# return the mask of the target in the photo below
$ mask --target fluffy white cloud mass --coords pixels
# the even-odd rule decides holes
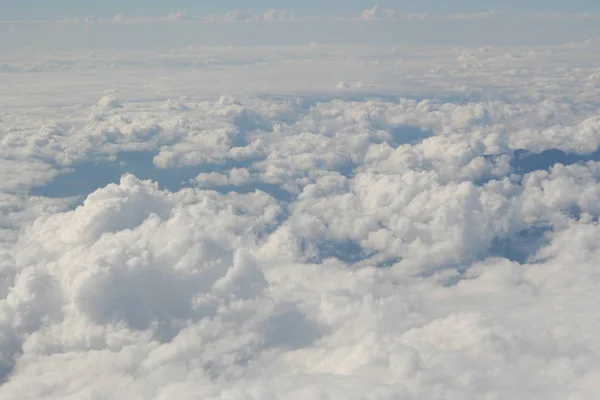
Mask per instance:
[[[597,305],[600,301],[600,137],[598,47],[597,41],[554,47],[351,48],[316,45],[290,49],[190,48],[164,53],[37,54],[0,60],[0,78],[12,82],[0,102],[0,399],[346,399],[596,399],[600,389],[600,346]],[[268,18],[288,18],[273,12]]]

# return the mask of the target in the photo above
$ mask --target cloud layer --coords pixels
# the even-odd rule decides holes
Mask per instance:
[[[482,47],[406,47],[348,48],[315,44],[298,48],[191,48],[163,53],[46,53],[2,58],[0,74],[12,83],[0,103],[0,371],[1,399],[196,399],[479,399],[484,398],[595,399],[599,390],[597,323],[600,196],[600,130],[596,41],[561,46],[524,48]]]
[[[241,9],[229,11],[223,14],[215,14],[204,16],[199,16],[189,13],[187,9],[180,9],[162,17],[150,17],[128,16],[122,13],[118,13],[112,18],[87,17],[69,20],[65,19],[62,23],[85,23],[136,22],[181,21],[191,21],[211,23],[218,22],[243,22],[272,21],[293,21],[328,20],[335,21],[345,20],[349,21],[364,20],[392,20],[396,21],[417,20],[425,21],[464,20],[513,19],[541,20],[546,19],[556,20],[563,19],[599,19],[600,15],[591,13],[572,13],[542,12],[526,14],[515,14],[503,13],[493,10],[485,12],[465,14],[443,14],[409,13],[398,10],[389,9],[376,5],[371,8],[363,10],[357,17],[341,17],[333,15],[304,16],[300,17],[292,14],[287,11],[274,8],[261,13]]]
[[[600,15],[588,13],[578,14],[545,13],[529,14],[507,14],[494,11],[472,14],[427,14],[407,13],[375,6],[353,16],[338,17],[334,15],[296,16],[284,10],[272,9],[257,13],[241,9],[221,14],[197,16],[183,8],[162,16],[143,16],[118,13],[110,17],[83,16],[59,21],[0,21],[0,50],[6,52],[29,48],[40,50],[106,49],[125,48],[130,50],[143,48],[155,50],[190,45],[304,45],[313,42],[341,45],[397,45],[401,44],[472,45],[549,45],[562,44],[600,37],[599,22]]]

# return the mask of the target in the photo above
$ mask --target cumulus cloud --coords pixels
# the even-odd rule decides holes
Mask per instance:
[[[453,47],[432,49],[309,47],[286,49],[197,48],[160,53],[119,54],[120,69],[104,65],[116,55],[99,53],[83,60],[54,54],[16,61],[7,57],[15,87],[0,102],[0,377],[0,399],[72,399],[191,398],[305,399],[564,398],[594,399],[599,390],[596,321],[600,227],[600,148],[595,86],[597,71],[595,45],[591,42],[552,48]],[[216,88],[257,85],[240,95],[215,95]],[[37,60],[44,73],[28,73]],[[288,18],[273,11],[267,19]],[[75,75],[81,85],[67,87]],[[387,19],[385,9],[371,12]],[[287,81],[275,74],[282,69]]]
[[[429,17],[425,14],[409,13],[402,13],[392,10],[384,8],[380,6],[374,6],[373,8],[365,10],[361,13],[360,19],[365,20],[392,19],[392,20],[407,19],[426,19]]]
[[[387,9],[381,6],[377,5],[369,9],[363,10],[360,16],[360,20],[395,20],[399,21],[406,20],[439,21],[464,20],[485,20],[503,18],[508,20],[513,19],[524,19],[533,21],[538,20],[564,20],[568,19],[577,20],[593,20],[598,19],[600,15],[591,13],[569,13],[547,12],[541,12],[530,14],[508,14],[493,10],[478,13],[460,14],[436,14],[414,13],[407,13],[391,9]]]
[[[179,9],[178,11],[170,14],[167,17],[168,20],[192,20],[197,18],[193,16],[188,13],[187,9]]]
[[[90,16],[84,18],[64,19],[60,22],[64,24],[121,23],[129,24],[136,23],[148,23],[170,21],[194,21],[198,23],[231,22],[245,22],[252,21],[256,22],[263,21],[284,21],[297,19],[298,18],[286,11],[277,9],[271,9],[261,14],[245,10],[234,10],[221,14],[209,15],[205,17],[200,17],[192,14],[186,9],[178,9],[177,11],[170,13],[166,16],[154,17],[127,15],[124,13],[117,13],[113,18],[102,18]]]
[[[263,18],[266,20],[287,20],[296,18],[293,15],[286,11],[276,9],[272,9],[264,13]]]
[[[204,21],[209,22],[228,22],[251,21],[280,21],[291,20],[295,18],[294,16],[286,11],[275,9],[271,9],[262,14],[257,14],[249,11],[241,10],[236,10],[228,12],[224,14],[215,15],[211,15],[204,18]]]
[[[495,18],[503,17],[503,14],[493,10],[481,13],[465,14],[433,15],[421,13],[404,13],[390,9],[386,9],[380,6],[375,6],[370,9],[365,10],[361,13],[360,18],[362,20],[438,20],[477,20]],[[537,14],[533,16],[521,15],[520,17],[530,18],[533,17],[541,17],[545,14]],[[508,17],[516,17],[515,15],[507,16]],[[567,14],[562,16],[568,18]]]

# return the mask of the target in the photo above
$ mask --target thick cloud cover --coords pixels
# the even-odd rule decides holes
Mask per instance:
[[[0,75],[13,83],[0,103],[0,399],[494,399],[596,399],[600,386],[598,323],[600,239],[600,131],[596,41],[565,46],[537,48],[341,48],[316,45],[295,49],[192,48],[159,55],[151,53],[47,54],[1,60]]]

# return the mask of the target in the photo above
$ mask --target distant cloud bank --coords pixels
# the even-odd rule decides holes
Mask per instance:
[[[299,17],[284,10],[276,9],[270,9],[263,13],[258,13],[242,9],[229,11],[223,14],[216,14],[205,16],[192,15],[187,9],[179,9],[165,16],[154,17],[130,15],[118,13],[112,18],[102,18],[91,16],[62,20],[63,23],[76,23],[123,22],[132,23],[168,21],[190,21],[210,23],[219,22],[248,22],[271,21],[317,21],[322,20],[345,21],[367,21],[372,20],[405,21],[409,20],[430,21],[475,20],[502,19],[530,19],[534,20],[553,19],[600,19],[600,14],[586,13],[568,13],[542,12],[526,14],[516,14],[504,13],[494,10],[478,13],[448,14],[409,13],[398,10],[389,9],[376,5],[369,9],[366,9],[354,17],[343,17],[332,15],[323,15]],[[20,22],[27,22],[27,19]]]

